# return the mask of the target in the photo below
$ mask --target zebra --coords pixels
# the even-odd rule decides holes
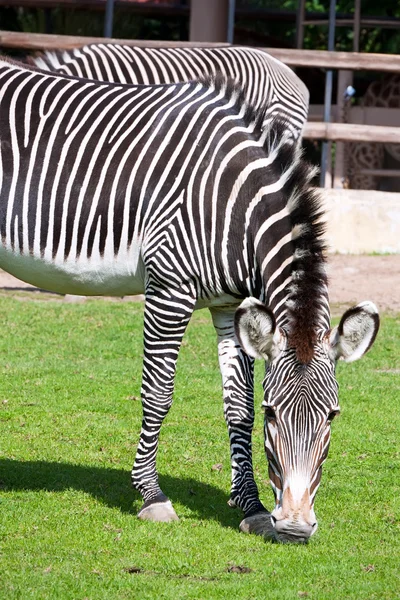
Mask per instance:
[[[359,358],[372,346],[379,327],[378,309],[370,300],[345,311],[337,327],[330,327],[322,203],[311,182],[315,170],[306,163],[297,144],[293,144],[285,125],[275,120],[264,127],[264,111],[248,105],[235,82],[217,78],[175,84],[134,86],[92,81],[43,71],[2,58],[0,64],[0,267],[27,282],[55,292],[89,295],[130,295],[144,292],[144,352],[141,394],[143,419],[131,481],[144,500],[138,518],[155,521],[173,521],[179,518],[159,484],[156,459],[160,430],[172,403],[176,362],[184,333],[194,310],[208,306],[216,330],[224,399],[224,409],[231,449],[232,479],[229,504],[243,510],[242,531],[267,534],[282,542],[306,542],[317,528],[314,503],[330,441],[330,423],[339,410],[335,365],[340,358],[348,362]],[[261,503],[253,474],[252,451],[254,357],[266,362],[264,386],[265,446],[276,505],[271,515]]]
[[[249,47],[231,46],[156,48],[130,46],[119,44],[102,43],[87,45],[81,48],[67,51],[49,51],[29,58],[30,62],[43,70],[56,70],[61,73],[78,77],[119,83],[150,84],[171,83],[194,80],[204,75],[222,74],[239,82],[245,90],[246,100],[258,109],[266,106],[265,115],[266,124],[275,114],[285,119],[294,139],[297,140],[300,136],[307,118],[309,105],[309,93],[307,87],[290,68],[264,51]]]

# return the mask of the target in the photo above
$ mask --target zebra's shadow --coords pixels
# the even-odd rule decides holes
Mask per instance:
[[[138,493],[130,487],[130,471],[106,467],[96,467],[73,464],[41,461],[22,461],[10,459],[0,459],[0,492],[15,491],[42,491],[60,492],[70,489],[79,490],[89,494],[107,506],[118,509],[125,513],[131,513],[134,518],[142,503]],[[242,516],[240,511],[233,510],[227,506],[228,491],[225,493],[215,486],[189,478],[175,477],[168,475],[160,475],[160,484],[163,490],[175,504],[179,503],[187,507],[193,514],[193,518],[218,521],[222,526],[237,529]],[[178,513],[180,508],[175,506]]]

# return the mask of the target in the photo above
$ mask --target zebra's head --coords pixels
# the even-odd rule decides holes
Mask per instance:
[[[266,360],[266,376],[264,382],[265,436],[265,448],[269,466],[269,475],[276,502],[271,518],[277,540],[284,542],[305,542],[317,530],[317,522],[314,511],[314,502],[321,478],[322,466],[328,454],[331,432],[330,426],[333,419],[339,412],[338,387],[335,375],[335,364],[340,359],[350,362],[361,358],[373,344],[379,327],[379,317],[375,305],[370,302],[364,302],[346,311],[337,327],[319,332],[309,362],[300,361],[295,347],[290,344],[290,337],[285,330],[277,326],[273,312],[258,300],[247,298],[237,310],[235,322],[237,336],[243,348],[249,355]]]

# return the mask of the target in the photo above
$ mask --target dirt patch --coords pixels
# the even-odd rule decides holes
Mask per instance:
[[[372,300],[377,306],[380,311],[393,311],[400,312],[400,255],[376,256],[366,256],[332,255],[329,259],[328,269],[330,301],[334,305],[352,305],[365,300]]]
[[[350,306],[364,300],[371,300],[376,303],[380,311],[393,311],[400,312],[400,255],[372,256],[330,255],[328,266],[330,300],[334,308],[334,313],[344,306]],[[76,302],[85,301],[85,297],[77,296],[50,294],[17,279],[5,272],[0,270],[0,294],[8,294],[25,299],[43,299],[50,298],[68,302]],[[116,301],[128,301],[142,299],[142,296],[136,297],[129,296],[122,298],[112,298]]]

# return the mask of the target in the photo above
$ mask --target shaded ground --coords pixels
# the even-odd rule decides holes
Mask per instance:
[[[329,261],[330,299],[335,308],[338,305],[352,305],[364,300],[373,300],[381,311],[388,310],[400,312],[400,255],[374,256],[331,255]],[[34,287],[18,280],[0,269],[0,293],[11,293],[16,296],[20,290],[25,300],[32,293],[32,298],[39,297],[54,297],[69,302],[85,301],[85,297],[75,296],[60,296],[41,291]],[[135,297],[126,297],[118,300],[129,301]]]

